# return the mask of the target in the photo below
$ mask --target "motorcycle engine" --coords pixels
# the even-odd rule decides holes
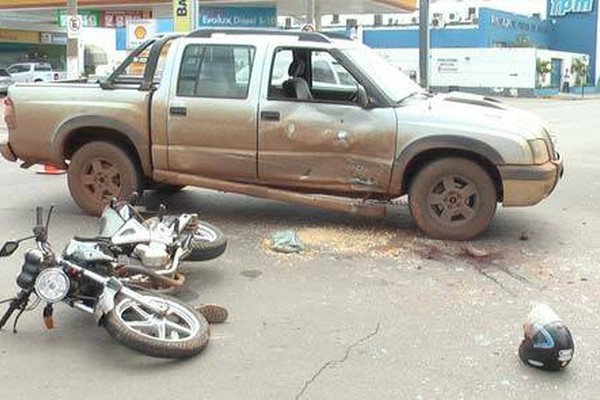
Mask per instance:
[[[140,244],[136,246],[133,253],[141,260],[143,266],[150,268],[160,269],[168,266],[170,260],[170,256],[166,249],[166,245],[160,243],[152,242],[148,245],[144,244]]]

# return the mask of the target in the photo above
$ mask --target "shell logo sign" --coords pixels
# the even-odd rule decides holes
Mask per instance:
[[[139,20],[133,20],[127,21],[127,49],[131,49],[135,48],[141,44],[145,41],[156,35],[157,31],[157,25],[156,20],[146,19],[141,19]]]
[[[137,40],[144,40],[148,35],[148,33],[145,27],[143,26],[138,26],[135,28],[134,35]]]

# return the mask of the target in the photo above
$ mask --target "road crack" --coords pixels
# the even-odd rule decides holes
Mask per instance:
[[[347,347],[343,357],[341,359],[337,359],[329,360],[318,369],[312,376],[309,380],[305,381],[304,385],[300,391],[295,397],[295,400],[300,399],[306,392],[310,386],[310,385],[314,383],[325,370],[334,364],[341,364],[345,362],[349,357],[351,352],[354,348],[376,336],[379,332],[381,324],[377,323],[374,331],[359,339],[351,344]]]

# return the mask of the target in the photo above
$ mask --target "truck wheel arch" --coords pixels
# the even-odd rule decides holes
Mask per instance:
[[[69,159],[73,155],[75,151],[85,144],[94,141],[104,141],[113,143],[119,146],[128,152],[132,156],[134,161],[139,165],[144,175],[151,176],[152,172],[152,168],[150,154],[150,147],[148,139],[136,129],[120,121],[104,117],[86,116],[74,118],[62,124],[56,133],[53,142],[53,152],[60,155],[64,160]]]
[[[503,158],[497,151],[487,144],[475,139],[459,136],[446,135],[425,138],[417,140],[404,149],[396,159],[392,177],[392,184],[393,192],[398,192],[402,195],[407,193],[412,179],[421,167],[430,162],[444,157],[459,157],[474,161],[483,167],[491,177],[496,186],[499,201],[502,201],[503,191],[502,180],[497,166],[505,163]]]

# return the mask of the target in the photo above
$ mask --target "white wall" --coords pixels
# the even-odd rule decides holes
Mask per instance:
[[[537,49],[537,57],[541,60],[547,61],[551,62],[552,59],[562,59],[562,71],[560,72],[561,78],[565,75],[567,68],[570,72],[573,61],[573,59],[578,58],[584,58],[589,61],[589,57],[583,54],[555,51],[551,50],[547,50]],[[542,82],[549,86],[551,79],[551,72],[544,77]],[[571,86],[575,86],[576,82],[576,75],[571,72]]]
[[[536,76],[536,49],[530,48],[452,48],[448,49],[431,49],[430,74],[431,86],[487,87],[510,88],[535,88]],[[389,60],[388,61],[408,74],[412,71],[418,72],[419,68],[418,57],[418,49],[381,49],[377,51]]]

